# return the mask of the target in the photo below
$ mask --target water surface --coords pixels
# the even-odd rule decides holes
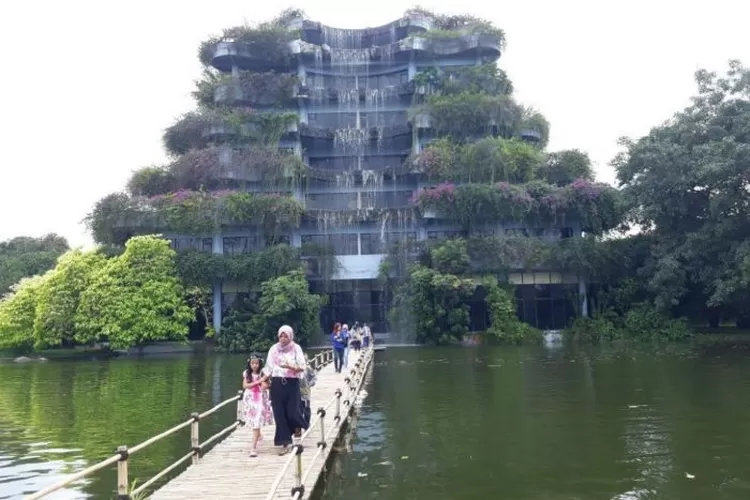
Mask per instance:
[[[745,500],[750,498],[750,352],[741,349],[672,347],[666,348],[546,349],[548,348],[391,348],[378,354],[356,429],[337,456],[323,496],[325,500],[391,499],[395,500],[488,499],[531,500]],[[217,355],[0,365],[0,499],[16,499],[109,456],[119,444],[131,446],[186,419],[192,411],[205,409],[235,394],[245,357]],[[189,450],[188,429],[131,458],[130,478],[141,483]],[[116,489],[114,467],[48,498],[111,499]],[[234,410],[230,407],[217,418],[200,423],[202,440],[234,420]]]
[[[336,457],[324,500],[392,499],[397,500],[484,499],[533,500],[747,500],[750,496],[750,354],[745,350],[672,347],[649,349],[530,349],[526,348],[392,349],[377,357],[372,383],[354,433],[345,443],[349,452]]]

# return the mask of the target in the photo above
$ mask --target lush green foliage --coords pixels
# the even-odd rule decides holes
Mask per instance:
[[[272,71],[262,73],[241,70],[237,76],[205,71],[202,79],[196,82],[196,89],[192,94],[201,106],[208,108],[231,105],[237,103],[242,103],[257,107],[281,107],[294,105],[294,90],[299,81],[296,75],[288,73],[280,73]]]
[[[505,33],[500,29],[495,27],[490,21],[471,15],[448,15],[438,14],[432,11],[419,7],[408,8],[404,16],[414,15],[427,17],[433,21],[433,29],[419,35],[430,38],[441,39],[448,39],[453,38],[461,34],[484,34],[497,36],[500,40],[503,46],[505,42]]]
[[[91,287],[95,276],[106,265],[106,259],[102,254],[95,252],[83,252],[79,250],[73,250],[61,256],[55,268],[45,275],[45,279],[38,292],[33,328],[34,340],[34,348],[39,349],[51,346],[64,345],[68,346],[74,343],[74,333],[76,329],[75,316],[79,306],[82,293]]]
[[[494,341],[513,344],[532,343],[539,343],[543,339],[540,331],[519,320],[517,316],[513,291],[508,287],[501,287],[494,276],[484,276],[482,283],[485,294],[485,298],[490,314],[490,326],[486,332]]]
[[[51,234],[40,238],[24,237],[17,237],[0,243],[0,297],[9,291],[11,287],[25,277],[29,277],[43,273],[54,266],[58,257],[68,250],[68,243],[64,238],[55,234]]]
[[[153,237],[135,237],[128,241],[123,254],[110,260],[94,273],[90,286],[81,293],[79,306],[75,318],[75,340],[81,343],[107,340],[113,348],[124,348],[159,340],[180,340],[186,337],[189,323],[195,318],[194,312],[184,302],[185,290],[177,275],[174,260],[174,251],[170,249],[168,241]]]
[[[594,175],[591,162],[588,154],[577,149],[573,149],[550,153],[547,157],[546,163],[540,167],[537,173],[538,178],[542,179],[549,183],[559,186],[564,186],[572,183],[577,179],[594,180]]]
[[[665,311],[681,312],[717,324],[721,317],[737,319],[738,323],[749,324],[746,304],[750,296],[750,282],[746,272],[750,254],[747,236],[750,232],[750,194],[747,177],[750,166],[750,71],[735,60],[724,77],[703,70],[696,73],[698,92],[692,104],[665,123],[652,129],[648,135],[638,140],[623,139],[625,150],[614,161],[619,181],[623,184],[632,222],[641,226],[652,238],[651,257],[638,271],[655,303]]]
[[[303,210],[299,202],[288,196],[252,194],[240,191],[217,191],[211,192],[183,190],[174,193],[147,198],[116,194],[108,196],[99,201],[86,220],[97,242],[104,243],[121,244],[134,234],[147,234],[160,231],[179,233],[212,235],[220,227],[249,225],[260,228],[268,239],[272,240],[280,234],[299,225]]]
[[[441,137],[447,137],[457,142],[472,142],[481,137],[489,136],[509,138],[518,137],[523,133],[532,132],[538,134],[538,143],[543,149],[549,140],[549,124],[542,114],[532,109],[521,106],[512,97],[513,85],[507,75],[494,64],[486,64],[462,68],[440,68],[430,67],[420,71],[413,80],[421,94],[426,94],[426,99],[412,110],[412,114],[415,118],[429,116],[432,129]]]
[[[517,183],[531,181],[541,167],[544,157],[541,151],[529,144],[520,140],[488,137],[469,144],[457,143],[448,138],[436,139],[419,154],[412,156],[411,161],[413,169],[424,174],[431,180],[442,182],[449,181],[459,183],[469,183],[473,182],[492,183],[501,181]]]
[[[557,226],[579,222],[584,231],[598,233],[614,228],[620,223],[622,214],[616,189],[604,184],[596,183],[583,179],[579,179],[562,188],[537,181],[519,185],[502,182],[494,184],[465,184],[457,186],[451,183],[443,183],[436,187],[421,190],[416,196],[416,202],[422,211],[435,210],[467,228],[477,227],[482,224],[503,221],[526,221],[540,224],[551,223]]]
[[[297,32],[287,29],[278,19],[272,22],[262,23],[254,26],[244,25],[224,29],[222,35],[211,37],[200,44],[198,56],[202,64],[209,66],[213,54],[214,48],[218,42],[237,42],[246,44],[250,52],[277,66],[289,64],[290,58],[288,43],[300,36]]]
[[[289,324],[294,328],[296,341],[304,345],[309,338],[320,330],[318,316],[320,308],[325,304],[326,297],[309,293],[308,283],[301,269],[296,269],[261,283],[259,296],[242,299],[241,303],[235,306],[225,320],[225,327],[217,340],[217,346],[222,349],[235,352],[262,351],[267,349],[274,343],[278,329],[282,324]]]
[[[486,333],[492,341],[509,343],[538,342],[542,339],[539,331],[519,321],[516,315],[513,294],[498,285],[495,275],[486,275],[479,283],[474,279],[475,269],[467,240],[457,238],[439,242],[432,247],[423,249],[419,262],[409,266],[407,278],[397,286],[389,319],[399,329],[413,329],[419,341],[433,343],[452,343],[461,341],[469,331],[469,300],[480,284],[490,315],[490,326]],[[395,268],[384,265],[381,272],[385,274]]]
[[[202,286],[209,285],[222,280],[245,284],[256,285],[300,268],[301,264],[299,250],[284,244],[280,244],[269,247],[257,252],[230,256],[201,252],[196,250],[180,252],[176,257],[177,272],[185,284],[196,286]]]
[[[24,278],[17,284],[11,287],[11,293],[5,296],[0,302],[0,349],[15,349],[23,351],[31,349],[34,343],[34,320],[36,315],[37,303],[40,291],[48,275],[41,276],[37,275],[29,278]]]
[[[235,146],[242,146],[250,144],[266,144],[277,145],[282,136],[292,127],[297,124],[298,116],[294,113],[259,112],[250,108],[235,107],[229,108],[207,109],[199,112],[193,111],[185,114],[164,131],[163,140],[165,149],[174,156],[184,154],[193,149],[201,149],[213,144],[225,144]]]

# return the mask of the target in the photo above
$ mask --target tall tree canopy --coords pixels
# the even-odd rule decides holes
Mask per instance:
[[[742,316],[744,305],[750,296],[750,133],[750,72],[737,61],[732,61],[725,76],[703,70],[695,74],[698,90],[691,105],[638,140],[622,139],[625,150],[613,162],[630,209],[631,221],[653,235],[652,258],[643,271],[657,304],[664,308],[694,304],[735,316]]]
[[[17,237],[0,243],[0,296],[8,292],[13,285],[19,282],[22,278],[44,273],[55,265],[57,258],[70,248],[66,239],[56,234],[50,234],[39,238],[27,237]]]

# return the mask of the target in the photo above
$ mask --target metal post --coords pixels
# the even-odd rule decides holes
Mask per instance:
[[[199,428],[199,422],[200,418],[199,413],[195,412],[191,413],[192,420],[191,427],[191,448],[193,453],[192,458],[192,464],[198,464],[200,457],[200,451]]]
[[[117,482],[118,500],[124,500],[129,499],[128,459],[129,455],[127,446],[118,446],[117,453],[120,453],[120,458],[117,464]]]

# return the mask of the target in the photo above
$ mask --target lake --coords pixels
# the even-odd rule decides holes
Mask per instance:
[[[378,354],[353,434],[348,434],[334,462],[323,493],[323,500],[391,499],[396,500],[484,499],[535,500],[721,500],[750,498],[750,351],[740,347],[545,347],[393,348]],[[112,454],[118,444],[131,446],[186,419],[192,410],[206,409],[237,392],[245,356],[180,356],[0,365],[0,499],[16,499]],[[130,478],[140,483],[189,450],[189,429],[130,459]],[[115,486],[115,470],[105,472],[48,498],[112,498]],[[201,436],[209,436],[234,420],[232,405],[218,418],[201,422]]]

